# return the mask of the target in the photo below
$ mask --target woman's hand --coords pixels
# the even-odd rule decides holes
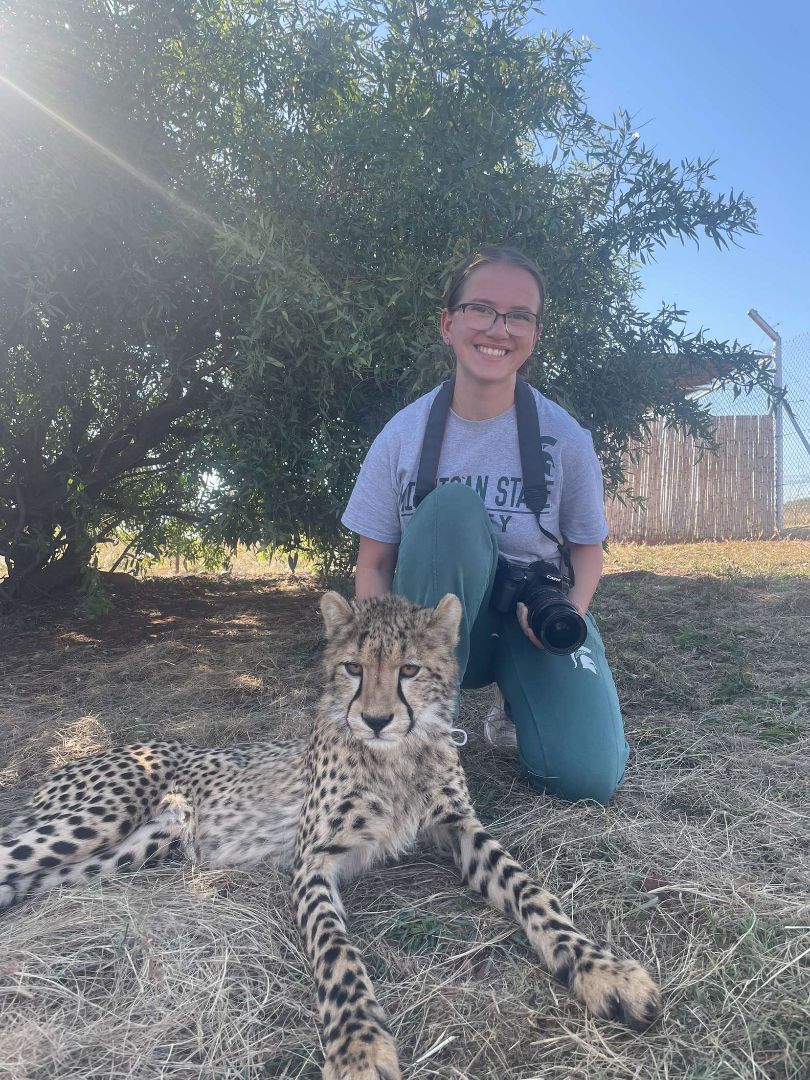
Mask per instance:
[[[516,605],[516,615],[520,626],[524,633],[536,648],[545,651],[544,647],[540,641],[533,632],[528,621],[528,611],[527,607],[524,603],[520,602]]]

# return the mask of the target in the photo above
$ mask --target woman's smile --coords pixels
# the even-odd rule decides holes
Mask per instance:
[[[482,355],[498,359],[508,355],[510,350],[500,347],[485,345],[475,345],[476,348]]]

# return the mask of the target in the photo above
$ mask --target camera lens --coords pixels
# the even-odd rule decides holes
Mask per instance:
[[[553,653],[566,654],[573,652],[583,644],[587,635],[587,625],[578,611],[564,596],[559,590],[545,590],[544,594],[536,595],[532,604],[527,604],[529,625],[546,650]]]
[[[534,632],[547,650],[554,653],[565,654],[573,652],[583,644],[587,635],[587,627],[576,609],[567,610],[555,605],[550,611],[548,607],[538,613],[537,626],[532,625]]]

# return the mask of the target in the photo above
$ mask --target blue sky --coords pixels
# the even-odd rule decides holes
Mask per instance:
[[[689,310],[688,328],[706,327],[716,339],[735,339],[767,351],[770,342],[746,315],[752,306],[786,338],[810,332],[810,6],[791,0],[755,4],[749,0],[682,0],[678,3],[651,0],[546,0],[532,24],[589,37],[596,46],[583,83],[592,113],[608,121],[615,110],[622,107],[634,116],[645,143],[665,159],[716,158],[716,190],[744,190],[757,206],[759,235],[743,237],[741,247],[718,251],[712,242],[671,244],[643,274],[642,308],[654,309],[662,299]]]

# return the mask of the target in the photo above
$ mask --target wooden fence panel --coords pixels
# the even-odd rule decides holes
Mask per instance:
[[[759,538],[774,535],[775,524],[773,418],[769,415],[759,416],[728,416],[716,418],[716,437],[720,448],[717,454],[701,454],[693,440],[665,427],[662,421],[657,421],[637,463],[628,462],[627,473],[628,485],[634,493],[647,499],[647,509],[640,511],[613,500],[608,501],[607,513],[611,539],[650,543]]]

